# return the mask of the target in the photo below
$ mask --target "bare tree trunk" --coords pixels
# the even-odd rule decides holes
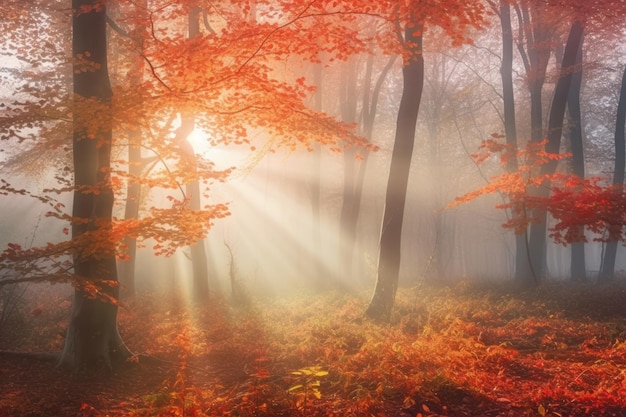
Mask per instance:
[[[106,11],[104,7],[91,9],[83,7],[93,5],[95,1],[83,0],[73,0],[73,36],[74,82],[73,158],[75,182],[73,209],[72,237],[78,244],[74,257],[74,271],[76,278],[76,287],[69,326],[59,365],[76,369],[97,369],[104,365],[109,369],[116,362],[131,355],[117,331],[117,302],[119,290],[115,256],[116,244],[111,235],[112,213],[114,198],[110,183],[110,159],[112,136],[111,101],[112,92],[108,76],[107,62]],[[96,69],[82,71],[85,59],[99,65]],[[95,121],[91,115],[94,105],[103,115]],[[81,6],[89,11],[80,12]]]
[[[209,296],[209,282],[206,251],[204,239],[198,239],[194,245],[190,246],[192,267],[193,275],[192,279],[193,285],[193,296],[195,301],[202,302],[207,300]],[[186,160],[193,172],[197,172],[196,161],[196,156],[192,145],[188,139],[194,129],[195,125],[193,114],[181,113],[181,124],[176,132],[175,141],[178,145],[182,155]],[[192,210],[201,210],[201,197],[199,181],[197,179],[186,185],[186,195],[189,200],[189,208]],[[198,7],[193,7],[188,16],[189,34],[190,39],[195,37],[200,33],[199,24],[199,20],[201,9]]]
[[[340,264],[342,268],[341,272],[344,277],[348,279],[352,277],[353,255],[354,245],[356,238],[356,221],[354,221],[355,210],[358,211],[356,205],[360,203],[355,201],[356,168],[357,162],[354,149],[348,149],[343,152],[344,164],[344,174],[342,204],[340,215],[339,230],[340,254]],[[355,123],[357,116],[357,101],[356,97],[357,83],[357,64],[354,57],[345,62],[341,76],[341,88],[339,94],[342,121],[346,123]]]
[[[380,242],[377,279],[375,289],[369,305],[366,311],[366,315],[374,319],[387,319],[390,315],[394,303],[398,285],[401,256],[401,247],[402,229],[407,188],[416,130],[416,124],[424,82],[424,63],[422,51],[422,25],[414,21],[412,27],[405,27],[405,42],[409,50],[410,54],[403,66],[403,91],[398,112],[395,137],[387,188]]]
[[[377,107],[381,89],[388,73],[397,58],[396,55],[390,57],[388,61],[378,77],[374,87],[370,95],[370,81],[374,57],[370,54],[368,61],[366,72],[366,84],[364,88],[364,92],[361,123],[363,134],[367,140],[371,142],[373,138],[373,128],[377,111]],[[354,192],[354,202],[353,211],[350,217],[350,224],[345,227],[353,229],[354,240],[351,244],[351,249],[349,253],[350,259],[353,259],[357,243],[357,225],[360,214],[361,204],[366,170],[367,168],[369,153],[362,154],[363,159],[359,163]],[[365,262],[362,254],[357,264],[360,268],[357,273],[361,273]]]
[[[615,134],[615,163],[613,185],[622,185],[624,181],[626,161],[625,129],[626,119],[626,68],[623,74],[621,86],[620,95],[617,111]],[[605,281],[612,280],[614,276],[615,263],[618,243],[616,238],[609,237],[610,240],[607,245],[602,262],[602,266],[599,277],[600,279]]]
[[[328,287],[331,280],[331,273],[322,262],[321,227],[320,201],[321,191],[321,146],[316,143],[313,147],[311,174],[311,181],[309,186],[311,202],[312,228],[312,244],[313,248],[311,260],[313,273],[314,273],[316,285],[320,288]],[[313,65],[313,71],[314,83],[317,88],[314,98],[314,109],[320,113],[323,108],[323,88],[322,63]]]
[[[510,6],[507,0],[500,0],[499,12],[502,29],[503,53],[500,71],[503,87],[504,122],[506,141],[513,149],[517,149],[517,130],[516,125],[512,62],[513,64],[513,39],[511,19]],[[514,277],[517,282],[524,282],[534,276],[528,252],[527,238],[526,234],[516,234],[515,239],[515,266]],[[507,170],[510,172],[516,172],[518,168],[518,163],[516,158],[509,158],[507,164]]]
[[[582,48],[583,41],[581,40],[577,54],[574,73],[572,75],[572,82],[567,100],[567,104],[571,128],[569,132],[573,158],[572,163],[573,173],[581,178],[585,178],[582,122],[580,104],[580,93],[582,81],[582,61],[583,57]],[[571,246],[570,269],[570,279],[586,281],[585,242],[574,242]],[[579,231],[581,235],[584,233],[584,227],[580,226]]]
[[[135,179],[140,177],[145,164],[142,158],[142,152],[143,132],[140,122],[129,129],[128,138],[128,155],[129,173],[130,177],[127,187],[127,195],[125,203],[125,211],[124,218],[127,220],[138,218],[141,198],[141,184]],[[122,285],[122,296],[134,297],[135,293],[135,280],[137,244],[135,237],[125,236],[124,243],[127,249],[127,259],[119,262],[119,278]],[[135,56],[133,63],[133,67],[130,71],[130,77],[129,84],[134,86],[141,85],[143,78],[143,71],[145,66],[143,57]],[[137,5],[137,10],[145,14],[147,10],[147,0],[144,0]],[[137,40],[138,46],[143,43],[141,38]],[[139,102],[138,106],[143,105]]]
[[[566,45],[558,81],[555,89],[550,111],[547,138],[546,152],[555,154],[559,153],[565,113],[568,98],[576,59],[583,33],[583,27],[581,21],[574,21],[571,28]],[[535,272],[540,265],[542,271],[545,263],[547,227],[547,211],[536,209],[532,216],[539,220],[531,225],[530,240],[530,252]],[[547,198],[550,193],[549,189],[550,185],[547,181],[535,190],[535,195],[541,198]],[[541,175],[554,173],[558,164],[556,160],[543,165],[541,169]]]
[[[543,140],[543,116],[542,93],[545,81],[547,67],[550,55],[550,41],[553,29],[547,26],[544,20],[543,11],[540,4],[523,2],[520,6],[515,7],[519,22],[518,49],[524,63],[530,96],[531,130],[531,141],[536,142]],[[521,269],[516,275],[523,283],[527,284],[535,282],[545,274],[545,261],[546,239],[545,229],[534,225],[530,229],[529,237],[522,242],[526,248],[526,258],[530,263],[527,269],[526,265],[518,265]],[[521,39],[526,39],[526,49],[524,49]],[[521,263],[524,257],[519,258]]]

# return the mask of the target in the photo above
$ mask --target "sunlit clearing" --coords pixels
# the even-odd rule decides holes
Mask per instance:
[[[216,264],[227,260],[226,277],[238,280],[257,293],[282,294],[301,288],[320,288],[339,285],[343,287],[351,285],[338,274],[339,242],[337,223],[338,211],[328,209],[328,200],[334,200],[340,191],[339,187],[332,190],[325,189],[321,198],[325,200],[318,222],[314,217],[311,201],[311,185],[320,178],[311,178],[312,154],[304,152],[267,155],[244,176],[235,175],[235,179],[220,187],[216,197],[230,202],[232,216],[218,223],[209,236],[210,247],[214,249],[212,257]],[[232,249],[234,267],[230,270],[230,254],[226,245]],[[336,163],[331,159],[326,163]]]
[[[229,298],[235,284],[250,295],[260,296],[288,295],[301,289],[314,290],[332,288],[357,289],[371,284],[373,277],[372,265],[359,265],[357,279],[344,274],[340,266],[340,237],[337,231],[341,205],[342,177],[335,174],[343,156],[325,153],[322,160],[322,178],[313,178],[314,154],[305,151],[269,153],[260,158],[235,147],[210,148],[205,135],[196,132],[193,139],[194,146],[204,150],[207,158],[220,165],[238,166],[229,181],[210,186],[203,197],[202,204],[228,203],[232,215],[226,218],[217,220],[209,232],[205,245],[212,292],[220,292]],[[170,292],[179,284],[179,296],[190,299],[193,294],[193,272],[190,248],[181,248],[171,259],[155,259],[149,266],[152,271],[149,276],[167,274],[161,287]],[[320,194],[321,211],[317,220],[312,207],[312,185],[320,181],[325,185]],[[363,261],[363,244],[355,250],[357,260]]]

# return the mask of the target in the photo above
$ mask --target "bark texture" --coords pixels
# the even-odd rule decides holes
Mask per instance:
[[[108,76],[107,62],[106,9],[95,1],[73,0],[72,5],[74,11],[73,20],[74,93],[73,154],[75,185],[73,208],[72,239],[78,243],[74,255],[75,291],[69,326],[59,365],[69,367],[75,370],[94,370],[105,366],[110,369],[114,362],[127,358],[130,353],[122,341],[117,329],[117,315],[118,283],[115,254],[115,242],[111,237],[113,194],[110,184],[110,161],[112,134],[111,105],[112,92]]]

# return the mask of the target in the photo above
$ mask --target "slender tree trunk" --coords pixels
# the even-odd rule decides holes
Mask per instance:
[[[554,93],[553,100],[551,105],[548,126],[546,152],[555,154],[559,153],[565,112],[577,56],[583,32],[583,24],[577,20],[573,24],[569,34],[564,54],[559,77]],[[530,238],[530,255],[536,272],[540,266],[542,273],[538,276],[543,277],[543,271],[546,260],[547,211],[536,209],[532,216],[539,220],[531,225]],[[546,182],[536,189],[534,194],[540,198],[549,198],[550,182]],[[541,171],[542,175],[555,173],[558,161],[552,161],[542,166]]]
[[[527,59],[524,59],[525,63],[531,103],[531,141],[541,141],[543,138],[543,115],[542,92],[545,81],[547,67],[550,55],[550,47],[551,29],[546,27],[540,5],[524,2],[522,6],[522,12],[520,18],[521,33],[522,31],[526,39],[527,53]],[[526,55],[520,48],[523,59]]]
[[[378,77],[374,87],[370,95],[370,82],[374,57],[375,56],[369,55],[366,71],[366,84],[364,88],[364,93],[361,122],[363,134],[367,140],[371,142],[373,138],[373,128],[377,111],[377,107],[381,89],[388,73],[397,58],[396,55],[390,57],[388,61]],[[361,204],[365,177],[369,156],[367,152],[362,155],[363,159],[360,161],[354,191],[354,204],[353,211],[350,218],[351,224],[348,226],[354,229],[353,235],[355,236],[350,253],[350,258],[353,259],[357,243],[357,225],[360,214]],[[363,275],[364,259],[362,254],[357,264],[360,269],[356,272]]]
[[[312,228],[312,245],[314,249],[311,258],[312,267],[318,288],[322,289],[329,286],[331,272],[327,270],[322,261],[321,228],[320,200],[321,192],[321,163],[322,161],[321,146],[317,143],[313,145],[313,154],[311,160],[311,178],[309,186],[311,202]],[[323,88],[322,63],[313,65],[313,71],[314,83],[317,88],[314,98],[314,110],[320,112],[323,110]]]
[[[129,135],[129,173],[131,176],[127,188],[127,194],[124,219],[136,219],[139,215],[139,208],[141,196],[141,184],[132,179],[141,175],[142,168],[141,149],[139,143],[141,140],[141,130],[132,130]],[[136,289],[135,284],[135,271],[137,247],[136,239],[127,235],[124,239],[124,243],[127,249],[127,259],[120,262],[120,281],[123,285],[123,293],[125,296],[134,297]]]
[[[613,185],[622,185],[624,181],[626,161],[625,129],[626,119],[626,68],[623,74],[617,112],[615,134],[615,163]],[[602,267],[599,276],[600,280],[606,281],[613,280],[618,242],[614,237],[609,236],[610,241],[607,244],[602,263]]]
[[[416,124],[424,82],[424,63],[422,51],[422,25],[415,22],[411,27],[405,27],[405,41],[410,53],[403,67],[403,90],[398,112],[396,127],[396,132],[387,187],[380,242],[378,265],[378,274],[375,289],[369,305],[366,311],[366,315],[374,319],[387,319],[390,315],[395,299],[399,278],[399,273],[401,258],[401,239],[407,188],[416,129]]]
[[[78,244],[74,257],[74,271],[76,278],[76,287],[69,326],[59,365],[76,369],[96,369],[104,365],[110,369],[114,363],[131,355],[117,331],[117,315],[118,281],[115,256],[116,244],[111,235],[112,213],[114,198],[110,182],[110,159],[112,136],[111,100],[112,92],[108,76],[107,62],[106,11],[104,7],[82,12],[78,11],[95,3],[87,0],[73,0],[73,51],[74,63],[73,156],[75,183],[73,210],[72,237]],[[98,64],[97,68],[83,71],[83,59]],[[102,116],[97,120],[92,119],[92,107],[96,107]]]
[[[134,179],[141,176],[145,164],[142,158],[142,151],[143,134],[141,123],[130,128],[128,134],[128,160],[130,177],[127,187],[127,195],[125,203],[125,211],[124,218],[127,220],[138,218],[141,198],[141,184]],[[136,281],[135,277],[137,245],[136,239],[127,235],[124,239],[124,244],[127,249],[127,254],[128,258],[119,262],[118,269],[120,274],[119,278],[122,285],[122,296],[134,297],[136,289],[135,285]],[[135,56],[133,63],[133,67],[130,71],[130,77],[129,84],[133,86],[141,85],[143,78],[143,73],[145,65],[144,59],[139,56]],[[143,0],[137,4],[137,10],[145,14],[147,9],[147,0]],[[141,36],[137,41],[138,45],[144,44]],[[139,102],[138,107],[143,106]]]
[[[513,149],[517,149],[517,134],[515,114],[514,88],[513,83],[513,39],[511,19],[510,6],[507,0],[500,0],[500,15],[502,30],[503,49],[502,62],[500,70],[503,86],[504,122],[506,141]],[[534,276],[529,257],[526,234],[515,234],[515,266],[514,277],[517,282],[526,282]],[[518,163],[516,158],[509,158],[506,169],[510,172],[516,172],[518,168]]]
[[[573,157],[572,165],[574,174],[581,178],[585,178],[583,141],[582,122],[580,104],[580,93],[582,81],[582,61],[583,57],[582,48],[583,41],[581,39],[576,59],[576,66],[572,78],[567,104],[570,122],[570,132],[571,149]],[[570,271],[570,278],[573,280],[586,280],[585,246],[584,242],[574,242],[571,246]],[[579,231],[581,235],[584,233],[584,227],[580,226]]]
[[[531,129],[531,141],[538,142],[544,139],[543,130],[543,114],[542,93],[545,80],[547,67],[550,55],[550,41],[553,29],[547,26],[540,5],[523,2],[520,8],[516,7],[520,24],[520,34],[519,38],[524,37],[526,41],[527,54],[520,41],[518,48],[524,62],[530,97]],[[531,227],[528,236],[523,242],[526,249],[526,258],[530,263],[528,267],[520,265],[522,269],[516,275],[523,283],[528,284],[536,282],[545,274],[545,261],[546,239],[545,228]]]
[[[206,251],[204,239],[198,239],[195,244],[190,247],[193,276],[193,296],[195,301],[202,302],[208,300],[210,293]],[[179,145],[182,152],[185,157],[192,166],[192,170],[196,171],[196,157],[192,144],[188,141],[189,135],[193,132],[195,125],[194,117],[190,114],[181,114],[181,125],[176,133],[176,141]],[[200,185],[198,179],[186,185],[186,193],[189,200],[189,206],[191,210],[201,210],[201,198]],[[188,17],[189,33],[189,38],[192,39],[200,33],[199,20],[201,10],[200,7],[194,7],[190,12]]]
[[[352,275],[353,255],[354,243],[356,239],[356,222],[353,216],[357,209],[355,200],[356,168],[357,163],[356,159],[355,150],[348,149],[343,152],[344,163],[343,201],[340,216],[339,240],[340,244],[340,263],[342,267],[341,273],[344,277],[349,279]],[[355,57],[347,61],[342,72],[341,81],[342,86],[339,93],[342,121],[346,123],[355,123],[357,115],[357,102],[356,98],[357,80],[357,75]]]
[[[198,239],[194,245],[190,246],[193,277],[193,296],[196,301],[202,302],[207,300],[210,294],[208,271],[208,264],[204,239]],[[192,167],[191,169],[195,170],[195,153],[192,145],[187,140],[194,128],[194,121],[193,117],[186,115],[181,115],[181,125],[176,133],[176,140],[183,154],[188,160]],[[201,210],[201,198],[200,185],[198,179],[186,185],[185,190],[186,194],[189,199],[189,208],[192,210]]]

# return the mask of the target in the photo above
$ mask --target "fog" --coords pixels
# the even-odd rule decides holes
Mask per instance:
[[[357,229],[357,237],[351,274],[347,275],[342,267],[339,219],[343,200],[344,160],[342,155],[323,148],[314,151],[281,149],[270,153],[265,145],[273,140],[260,133],[251,140],[258,150],[252,151],[248,147],[209,146],[206,134],[200,131],[192,141],[196,152],[215,162],[219,168],[237,167],[230,179],[206,189],[205,204],[228,202],[231,216],[216,221],[205,238],[213,291],[227,293],[234,278],[253,293],[271,295],[325,286],[330,283],[352,290],[370,289],[375,282],[382,213],[397,111],[401,90],[401,64],[397,61],[383,84],[372,141],[380,148],[369,156]],[[502,171],[496,162],[477,167],[469,155],[492,133],[501,131],[498,58],[484,49],[498,48],[494,32],[478,35],[475,44],[488,45],[484,48],[466,46],[452,51],[436,48],[426,51],[426,83],[418,123],[403,231],[401,283],[410,286],[425,280],[449,284],[465,280],[511,280],[514,267],[514,234],[500,226],[506,221],[505,213],[493,207],[502,202],[499,196],[485,196],[467,205],[451,209],[445,208],[455,197],[483,185],[489,177]],[[40,246],[63,239],[64,222],[45,216],[50,208],[33,198],[10,193],[0,196],[3,214],[0,244],[17,243],[25,247]],[[587,168],[590,175],[608,175],[612,158],[601,153],[612,145],[610,134],[616,98],[608,84],[617,82],[617,77],[606,72],[599,84],[590,74],[583,93],[583,102],[601,103],[584,115],[587,127]],[[150,241],[145,241],[137,256],[137,289],[148,291],[158,287],[166,291],[180,284],[190,293],[191,267],[189,248],[182,247],[171,257],[154,257]],[[322,108],[326,113],[339,117],[340,105],[336,92],[342,82],[343,63],[336,62],[323,67]],[[55,171],[36,173],[5,172],[14,188],[26,188],[35,195],[50,184]],[[557,280],[568,278],[570,249],[550,243],[547,250],[549,278]],[[603,244],[593,242],[586,245],[586,261],[591,277],[599,270]],[[159,206],[171,191],[157,190],[147,193],[142,204]],[[520,106],[518,118],[523,140],[527,140],[528,106]],[[314,218],[311,192],[314,184],[321,188],[319,221]],[[11,55],[2,55],[2,74],[11,73],[18,67]],[[10,100],[11,76],[5,76],[1,95],[4,101]],[[19,144],[5,142],[4,160],[17,153]],[[301,65],[285,73],[310,75],[312,68]],[[517,79],[520,102],[529,99],[521,81]],[[387,58],[379,55],[372,66],[380,71]],[[67,208],[71,207],[71,198],[66,192],[58,198]],[[363,60],[358,63],[358,85],[363,84]],[[116,215],[122,217],[124,201],[118,197]],[[626,269],[622,256],[618,256],[617,270]],[[321,176],[315,173],[316,157],[321,162]]]

